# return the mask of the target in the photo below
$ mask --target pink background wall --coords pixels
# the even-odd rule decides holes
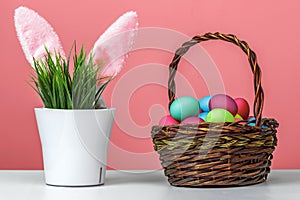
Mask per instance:
[[[299,89],[300,83],[299,56],[300,36],[300,4],[298,0],[282,1],[260,0],[244,1],[236,0],[230,1],[220,0],[210,1],[194,0],[176,1],[172,0],[132,1],[101,1],[91,0],[79,1],[63,0],[39,1],[35,0],[19,1],[7,1],[1,0],[0,7],[0,104],[0,169],[42,169],[41,147],[34,117],[33,108],[42,106],[41,101],[32,89],[26,83],[29,79],[30,67],[25,58],[18,42],[14,28],[13,19],[14,9],[21,5],[34,9],[50,22],[60,37],[65,49],[69,50],[74,39],[90,48],[98,36],[119,16],[125,11],[136,10],[139,16],[140,27],[162,27],[175,30],[189,36],[216,31],[237,34],[240,38],[245,39],[256,52],[263,72],[263,84],[266,96],[264,114],[275,118],[280,122],[279,135],[279,145],[275,152],[273,168],[280,169],[289,169],[300,168],[299,141],[300,137],[298,128],[300,108],[299,103],[300,93]],[[111,146],[108,161],[110,168],[127,169],[154,169],[159,168],[159,163],[156,155],[153,151],[150,135],[149,123],[154,124],[159,119],[150,119],[148,111],[152,104],[160,103],[166,108],[167,103],[166,88],[155,85],[145,85],[134,92],[129,104],[131,119],[128,123],[139,126],[149,125],[139,133],[146,137],[133,136],[116,124],[113,129],[112,141],[121,151],[114,151]],[[217,64],[222,75],[226,87],[226,91],[233,96],[243,96],[252,101],[253,97],[253,90],[251,75],[246,58],[237,47],[223,43],[212,42],[202,44]],[[160,63],[168,66],[173,54],[148,49],[136,51],[132,53],[121,75],[141,65],[149,63]],[[190,69],[181,67],[180,71],[189,79],[199,97],[207,94],[207,89],[203,81],[199,82]],[[120,77],[109,86],[104,96],[106,100],[110,105],[112,92]],[[173,41],[175,49],[181,42]],[[126,157],[119,152],[126,153],[133,156]],[[125,108],[115,105],[120,111]],[[162,43],[171,41],[161,41]]]

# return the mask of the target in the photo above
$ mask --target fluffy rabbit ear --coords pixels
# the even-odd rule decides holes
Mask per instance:
[[[128,53],[132,48],[138,24],[137,16],[136,12],[131,11],[126,13],[117,19],[99,38],[95,43],[92,51],[94,58],[94,62],[98,64],[103,63],[102,70],[101,68],[100,75],[102,77],[107,77],[105,76],[115,77],[120,71],[124,63],[126,57]]]
[[[65,58],[65,54],[63,50],[62,46],[57,35],[54,31],[50,24],[43,18],[34,11],[28,8],[24,7],[20,7],[15,10],[15,17],[14,15],[15,25],[18,37],[24,52],[27,59],[32,66],[34,65],[33,58],[37,59],[42,57],[46,54],[45,49],[45,45],[51,53],[58,52]]]

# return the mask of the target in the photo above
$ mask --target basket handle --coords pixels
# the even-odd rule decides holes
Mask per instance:
[[[256,125],[260,127],[261,123],[262,114],[264,99],[264,93],[261,84],[261,70],[257,62],[257,58],[255,53],[251,50],[247,43],[238,39],[235,35],[229,34],[222,34],[217,32],[215,33],[207,33],[203,35],[199,36],[194,36],[191,40],[186,42],[176,51],[173,59],[169,66],[169,78],[168,85],[169,105],[170,108],[171,103],[175,100],[176,90],[175,80],[174,80],[179,62],[181,58],[189,49],[191,47],[198,43],[209,40],[221,40],[229,42],[234,44],[238,46],[247,54],[250,65],[253,73],[254,81],[254,89],[255,93],[254,106],[254,114],[256,121]]]

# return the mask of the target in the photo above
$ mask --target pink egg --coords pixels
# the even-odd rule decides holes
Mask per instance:
[[[235,101],[237,105],[238,109],[237,113],[244,119],[247,119],[249,117],[249,113],[250,109],[248,102],[245,99],[241,98],[236,98]]]
[[[235,118],[235,122],[239,121],[243,120],[239,118]]]
[[[178,124],[180,123],[171,116],[169,115],[166,116],[162,117],[160,121],[159,120],[159,125],[162,126],[168,126]]]
[[[200,118],[193,116],[194,117],[189,117],[185,119],[180,123],[182,124],[198,124],[204,122],[204,120]]]
[[[236,103],[234,99],[227,95],[223,94],[218,94],[216,95],[215,95],[210,99],[209,104],[210,110],[212,110],[216,108],[220,108],[224,109],[228,111],[234,116],[237,114],[238,108]]]

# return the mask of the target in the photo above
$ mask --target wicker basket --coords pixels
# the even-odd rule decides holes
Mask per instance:
[[[203,41],[212,40],[223,40],[238,45],[247,55],[254,77],[254,88],[255,92],[254,109],[254,113],[256,126],[249,126],[246,120],[232,123],[210,123],[206,122],[198,124],[193,124],[165,126],[156,126],[152,127],[152,136],[155,150],[159,153],[161,162],[169,182],[172,186],[195,187],[221,187],[250,185],[264,182],[267,178],[270,168],[273,152],[277,143],[276,135],[278,124],[275,119],[261,119],[264,99],[264,94],[261,85],[261,71],[257,62],[255,53],[251,50],[246,42],[238,40],[236,36],[230,34],[210,33],[200,36],[195,36],[189,41],[185,43],[177,50],[169,68],[170,69],[168,86],[169,100],[169,106],[175,99],[175,84],[174,80],[178,64],[181,58],[188,50],[192,46]]]

